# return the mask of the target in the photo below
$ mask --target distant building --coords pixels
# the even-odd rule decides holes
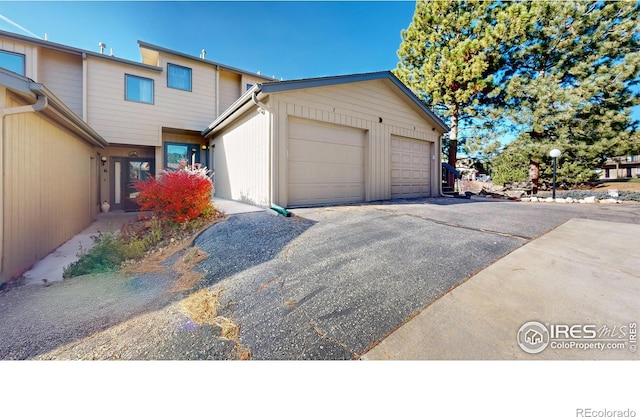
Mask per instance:
[[[627,156],[621,156],[609,158],[604,164],[600,173],[600,179],[609,179],[632,178],[640,178],[640,155],[631,155]]]

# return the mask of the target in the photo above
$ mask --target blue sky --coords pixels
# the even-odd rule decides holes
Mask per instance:
[[[289,79],[394,69],[398,61],[396,53],[400,44],[400,32],[411,22],[416,2],[405,1],[313,2],[238,1],[224,2],[170,2],[154,1],[132,2],[128,1],[112,2],[4,2],[0,2],[0,29],[26,35],[34,34],[42,38],[47,34],[50,41],[98,52],[98,43],[103,42],[119,57],[140,62],[137,39],[195,56],[204,48],[207,52],[207,59],[253,72],[259,71],[264,75]]]
[[[207,58],[216,62],[280,79],[291,79],[395,69],[398,61],[396,53],[401,41],[400,32],[410,24],[415,7],[414,1],[327,1],[323,2],[301,1],[232,1],[222,2],[200,1],[110,1],[106,2],[90,1],[30,1],[4,2],[0,4],[0,29],[26,35],[44,38],[46,32],[50,41],[98,52],[98,42],[107,43],[107,51],[112,47],[115,56],[139,62],[140,56],[137,40],[144,41],[195,56],[204,48],[207,52]],[[633,109],[632,118],[640,121],[640,105]]]

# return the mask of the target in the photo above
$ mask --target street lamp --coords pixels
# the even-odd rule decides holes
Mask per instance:
[[[552,193],[552,197],[555,201],[556,195],[556,174],[557,158],[561,155],[561,151],[557,149],[552,149],[549,154],[553,159],[553,172]]]

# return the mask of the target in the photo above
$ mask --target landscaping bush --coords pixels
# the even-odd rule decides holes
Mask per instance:
[[[132,242],[128,242],[116,233],[111,234],[99,233],[98,235],[90,237],[94,240],[94,246],[80,256],[78,260],[63,269],[63,277],[66,278],[95,273],[110,272],[118,269],[124,260],[142,257],[147,247],[140,241],[135,238]]]
[[[169,220],[175,223],[186,223],[200,216],[213,213],[213,207],[211,202],[212,192],[212,180],[207,176],[208,172],[206,168],[192,170],[164,171],[159,177],[137,182],[135,186],[140,193],[137,201],[143,211],[149,211],[162,220]]]

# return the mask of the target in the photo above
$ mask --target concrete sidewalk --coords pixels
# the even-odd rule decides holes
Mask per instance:
[[[112,211],[107,213],[99,213],[96,220],[92,224],[48,255],[39,261],[28,271],[23,274],[25,278],[24,283],[28,285],[33,284],[45,285],[50,283],[62,281],[64,268],[77,260],[80,252],[90,249],[94,243],[92,237],[98,234],[98,232],[108,233],[121,230],[123,225],[136,220],[139,212]],[[216,209],[228,215],[259,211],[263,211],[263,208],[225,199],[215,198],[213,200]]]
[[[90,249],[94,243],[91,237],[98,234],[98,232],[108,233],[121,230],[124,224],[135,220],[139,212],[114,211],[112,212],[98,214],[97,219],[89,226],[69,240],[57,248],[51,253],[44,258],[40,260],[28,271],[23,274],[25,285],[36,284],[42,285],[63,280],[63,272],[64,268],[77,260],[80,252]]]
[[[631,334],[640,319],[640,259],[637,252],[640,245],[640,225],[616,223],[582,219],[572,219],[545,235],[519,248],[480,272],[430,305],[414,318],[395,331],[361,358],[372,360],[399,359],[413,360],[436,359],[474,360],[481,359],[640,359],[640,354],[634,350]],[[547,334],[548,339],[537,346],[547,346],[540,353],[527,353],[518,344],[518,335],[522,325],[533,320],[541,324],[536,328],[543,332],[555,325],[591,325],[595,327],[576,327],[573,336]],[[606,344],[624,342],[624,348],[616,349]],[[596,338],[590,338],[591,329],[596,329]]]

